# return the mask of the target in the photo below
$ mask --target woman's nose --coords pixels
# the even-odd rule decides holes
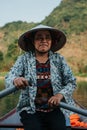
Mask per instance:
[[[47,38],[46,37],[42,37],[41,40],[42,41],[47,41]]]

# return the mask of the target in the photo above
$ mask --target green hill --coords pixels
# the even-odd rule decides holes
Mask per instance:
[[[30,23],[19,21],[8,23],[4,26],[0,28],[0,59],[2,62],[0,66],[0,70],[3,71],[8,70],[12,65],[16,59],[18,55],[19,55],[23,52],[16,46],[18,46],[17,43],[19,36],[24,32],[41,23],[42,24],[43,24],[54,27],[60,29],[65,32],[65,33],[67,37],[67,43],[64,48],[60,50],[60,53],[65,56],[70,65],[75,73],[87,73],[87,57],[86,59],[87,53],[87,43],[86,45],[87,39],[87,0],[62,0],[59,6],[56,7],[49,15],[50,16],[45,17],[45,19],[39,23]]]
[[[81,32],[82,32],[86,31],[87,27],[87,21],[86,23],[87,19],[87,0],[62,0],[62,1],[59,6],[56,7],[48,17],[46,17],[46,19],[42,21],[42,23],[52,26],[53,26],[60,29],[64,30],[66,34],[67,33],[69,35],[73,33],[78,34]]]

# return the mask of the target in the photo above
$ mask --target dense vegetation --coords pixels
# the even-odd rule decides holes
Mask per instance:
[[[81,34],[79,33],[86,31],[87,25],[86,21],[87,17],[87,4],[86,6],[87,1],[85,0],[63,0],[60,5],[60,6],[55,8],[51,14],[47,17],[46,18],[44,21],[41,21],[45,24],[49,24],[47,25],[53,26],[57,28],[61,29],[67,33],[69,35],[73,33],[77,34]]]

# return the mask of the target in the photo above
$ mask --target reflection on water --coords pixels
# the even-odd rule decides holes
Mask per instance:
[[[74,93],[74,100],[75,98],[77,102],[78,102],[83,106],[87,108],[87,83],[85,86],[83,85],[78,86],[75,92]]]

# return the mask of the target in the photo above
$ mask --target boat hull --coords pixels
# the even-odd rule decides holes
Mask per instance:
[[[23,126],[21,122],[20,121],[20,117],[18,113],[17,114],[16,109],[14,109],[1,118],[0,119],[0,130],[16,130],[16,128],[23,128]],[[87,128],[86,128],[78,127],[80,128],[76,127],[71,127],[70,122],[70,121],[67,117],[66,120],[66,124],[67,130],[87,130]]]

